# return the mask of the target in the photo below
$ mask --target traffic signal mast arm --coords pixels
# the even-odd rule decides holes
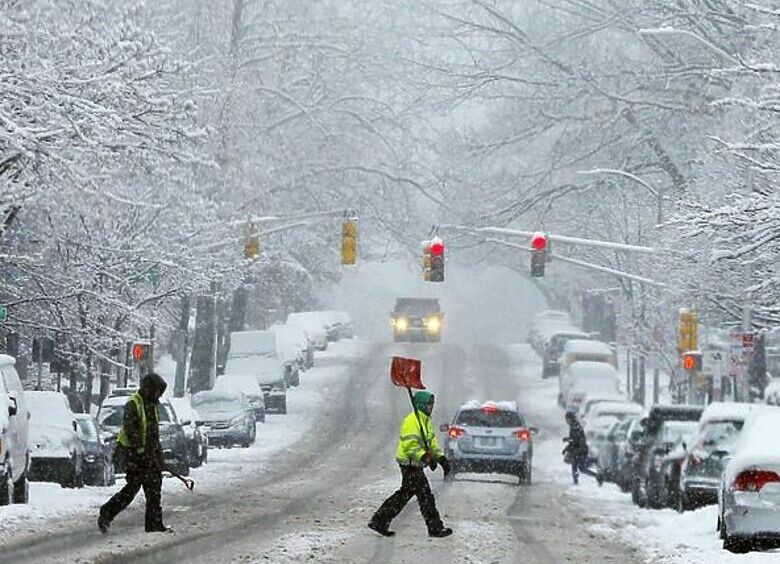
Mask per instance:
[[[595,240],[557,235],[546,233],[547,240],[576,245],[605,248],[630,252],[648,254],[653,254],[666,251],[644,246],[631,245],[606,241]],[[525,231],[502,228],[487,227],[483,228],[469,229],[474,232],[525,237],[531,238],[538,232]],[[560,258],[557,254],[555,258]]]
[[[566,262],[574,265],[598,271],[616,276],[659,287],[665,287],[665,284],[640,276],[605,267],[584,261],[563,256],[556,253],[549,253],[553,258],[562,262]],[[533,252],[533,249],[527,246],[502,240],[493,238],[484,238],[485,241],[523,250],[529,252]]]

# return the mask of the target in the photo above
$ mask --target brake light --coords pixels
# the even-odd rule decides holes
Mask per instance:
[[[524,442],[530,442],[532,437],[530,430],[526,428],[522,428],[518,430],[513,434],[521,441]]]
[[[776,483],[780,482],[780,477],[776,472],[763,470],[748,470],[740,473],[735,480],[733,484],[733,489],[737,491],[756,492],[760,491],[767,483]]]
[[[497,413],[498,409],[499,408],[495,405],[486,405],[481,408],[481,409],[484,413],[491,414]]]
[[[448,436],[452,439],[457,439],[464,435],[465,434],[465,430],[459,427],[451,426],[448,430]]]

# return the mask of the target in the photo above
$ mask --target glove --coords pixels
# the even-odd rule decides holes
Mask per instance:
[[[451,466],[448,460],[443,456],[442,456],[438,458],[438,462],[439,464],[442,468],[445,476],[449,474],[451,470]]]
[[[428,450],[423,457],[423,462],[433,471],[435,471],[437,467],[437,462],[433,454]]]

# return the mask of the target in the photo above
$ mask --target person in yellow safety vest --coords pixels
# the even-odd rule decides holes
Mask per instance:
[[[115,449],[115,459],[124,459],[126,467],[126,485],[101,507],[98,519],[98,527],[102,533],[106,533],[113,519],[131,503],[142,487],[146,501],[145,528],[146,532],[171,532],[162,522],[161,494],[163,463],[163,456],[160,441],[158,412],[159,400],[168,385],[158,374],[150,373],[143,377],[139,390],[132,394],[124,407],[121,429],[117,437],[117,445]]]
[[[431,537],[445,537],[452,534],[452,529],[444,526],[436,507],[435,500],[424,472],[426,466],[433,470],[440,464],[445,475],[449,474],[450,465],[438,443],[431,418],[435,400],[434,395],[426,391],[417,391],[413,397],[414,409],[402,422],[400,430],[400,438],[396,454],[396,459],[400,466],[402,480],[400,488],[389,497],[379,508],[368,523],[368,527],[384,536],[393,536],[395,533],[389,529],[390,523],[403,509],[413,496],[417,497],[420,509]]]

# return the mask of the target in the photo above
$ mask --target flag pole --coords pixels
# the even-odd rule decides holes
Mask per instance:
[[[410,387],[407,386],[406,388],[408,392],[409,398],[420,430],[421,436],[426,453],[430,451],[427,441],[424,429],[420,419],[418,411],[414,403],[412,392]]]

